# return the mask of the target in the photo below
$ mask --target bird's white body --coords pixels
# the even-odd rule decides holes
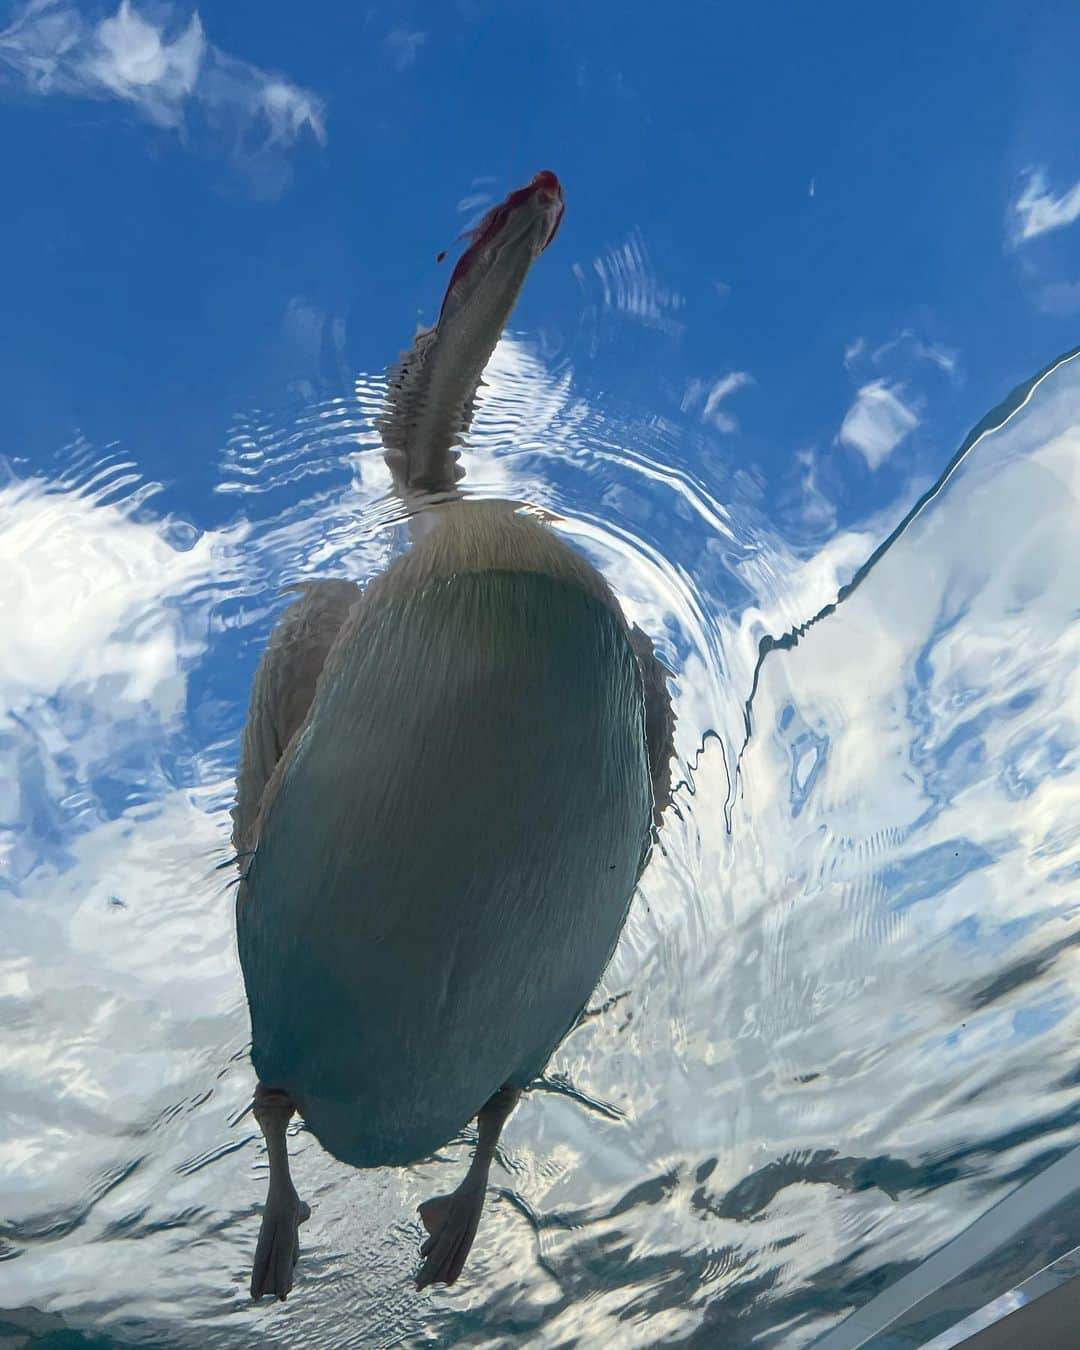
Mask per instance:
[[[463,1126],[504,1083],[529,1084],[578,1015],[612,951],[647,850],[651,805],[640,672],[620,613],[599,573],[547,528],[502,503],[454,503],[437,508],[435,528],[359,596],[330,648],[309,713],[264,792],[256,850],[240,902],[240,940],[253,1024],[253,1059],[262,1083],[287,1091],[325,1148],[361,1167],[408,1162],[432,1152]]]

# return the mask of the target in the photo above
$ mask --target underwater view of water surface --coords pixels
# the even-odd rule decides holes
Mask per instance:
[[[1080,1141],[1080,687],[1080,170],[1076,8],[683,7],[456,4],[363,7],[19,0],[0,17],[0,162],[3,174],[0,477],[0,1342],[14,1346],[808,1346]],[[672,797],[614,955],[579,1022],[505,1126],[476,1243],[459,1283],[416,1291],[421,1201],[461,1180],[476,1128],[415,1165],[356,1171],[327,1154],[297,1116],[288,1130],[293,1180],[312,1210],[287,1303],[247,1293],[269,1164],[252,1103],[251,1027],[237,952],[231,808],[251,681],[274,620],[309,580],[370,581],[408,546],[378,431],[390,365],[438,311],[466,231],[543,168],[558,173],[567,207],[489,362],[461,457],[466,497],[517,501],[598,566],[667,669],[676,721]]]

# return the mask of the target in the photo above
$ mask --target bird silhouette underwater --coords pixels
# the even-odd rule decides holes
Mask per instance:
[[[466,499],[459,460],[482,375],[531,266],[553,237],[563,215],[563,189],[545,170],[486,214],[454,270],[438,319],[390,371],[386,406],[378,425],[391,478],[408,516],[411,546],[362,588],[345,579],[310,582],[272,630],[254,680],[238,775],[233,840],[244,867],[236,902],[238,946],[251,1017],[255,1112],[269,1151],[269,1182],[251,1278],[252,1297],[289,1294],[299,1253],[298,1228],[310,1214],[291,1181],[285,1129],[295,1112],[330,1154],[355,1167],[405,1166],[431,1155],[476,1117],[479,1137],[465,1177],[455,1190],[419,1206],[425,1230],[417,1287],[457,1281],[475,1237],[499,1134],[516,1103],[579,1017],[612,954],[669,795],[674,721],[664,671],[646,634],[629,625],[601,572],[538,518],[514,502]]]

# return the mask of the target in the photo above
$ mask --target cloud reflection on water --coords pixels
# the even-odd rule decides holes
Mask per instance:
[[[3,1000],[12,1037],[1,1086],[10,1104],[0,1139],[5,1218],[0,1304],[34,1304],[82,1326],[165,1328],[172,1343],[301,1345],[372,1344],[382,1336],[493,1345],[511,1324],[537,1344],[600,1343],[801,1344],[968,1222],[1020,1176],[1077,1138],[1073,914],[1080,858],[1075,577],[1080,571],[1080,360],[1062,364],[1004,426],[986,437],[837,610],[762,663],[735,801],[728,801],[761,634],[781,634],[835,597],[886,531],[877,520],[800,554],[732,493],[724,499],[679,460],[677,427],[628,428],[605,416],[520,342],[501,345],[472,437],[468,486],[484,495],[511,494],[549,512],[598,560],[675,672],[682,790],[595,1006],[506,1131],[506,1163],[467,1287],[428,1302],[407,1292],[417,1234],[402,1216],[443,1177],[440,1159],[403,1173],[351,1174],[296,1135],[297,1183],[312,1200],[300,1286],[286,1310],[252,1310],[243,1296],[261,1156],[242,1111],[252,1083],[225,872],[229,781],[250,671],[285,584],[312,574],[369,577],[398,545],[380,462],[367,430],[382,384],[362,377],[351,397],[235,422],[222,461],[220,500],[240,504],[239,524],[187,533],[72,484],[13,483],[3,489],[10,601],[39,638],[4,659],[5,744],[21,794],[9,804]]]

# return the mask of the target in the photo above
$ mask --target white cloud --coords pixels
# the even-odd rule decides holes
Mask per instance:
[[[684,412],[703,402],[700,418],[724,433],[734,433],[738,428],[738,421],[734,416],[721,408],[720,404],[734,392],[753,383],[752,377],[745,371],[732,371],[711,384],[697,379],[691,380],[680,404]]]
[[[92,481],[82,488],[35,478],[0,486],[0,611],[5,617],[5,648],[0,670],[0,884],[13,885],[54,855],[55,841],[33,822],[57,818],[76,833],[99,814],[101,797],[116,774],[134,773],[147,795],[156,789],[145,765],[155,750],[183,721],[187,696],[187,672],[206,645],[214,585],[233,579],[233,549],[246,532],[244,527],[201,534],[179,522],[148,522],[133,517],[153,486],[144,483],[119,504],[105,501],[131,464],[96,465]]]
[[[161,717],[174,716],[181,707],[184,687],[181,671],[190,638],[174,611],[162,604],[163,597],[184,593],[209,578],[217,537],[203,533],[186,552],[173,548],[156,525],[137,523],[120,507],[96,502],[92,496],[76,491],[57,491],[38,478],[0,488],[0,602],[8,634],[0,683],[0,705],[9,712],[20,712],[34,699],[53,698],[75,687],[101,690],[98,715],[117,714],[119,704],[150,703]]]
[[[153,124],[183,133],[187,141],[200,124],[210,133],[214,149],[243,169],[260,195],[272,195],[285,186],[289,172],[281,154],[308,132],[320,143],[325,141],[324,107],[316,95],[279,76],[224,53],[207,40],[197,12],[181,23],[168,8],[154,8],[155,19],[138,12],[128,0],[122,0],[116,13],[94,24],[64,0],[32,0],[0,36],[0,64],[15,72],[29,94],[122,100]]]
[[[1016,242],[1023,242],[1045,233],[1071,225],[1080,218],[1080,181],[1056,198],[1048,190],[1044,170],[1034,169],[1027,172],[1023,190],[1011,209],[1015,220],[1014,227]]]
[[[844,366],[849,369],[861,358],[865,351],[866,347],[866,339],[860,336],[847,345],[844,351]]]
[[[414,64],[417,58],[419,48],[426,40],[426,34],[418,31],[414,32],[403,29],[393,29],[384,40],[384,45],[396,70],[403,70]]]
[[[878,468],[901,440],[918,425],[919,418],[899,397],[903,386],[890,386],[885,380],[875,380],[863,385],[858,391],[854,404],[847,412],[838,435],[840,441],[860,451],[871,469]]]
[[[187,27],[171,42],[166,42],[160,29],[139,15],[124,0],[116,14],[100,23],[95,31],[93,48],[85,64],[86,75],[116,96],[137,104],[151,120],[170,126],[179,126],[183,115],[183,105],[193,92],[206,51],[206,42],[198,15],[193,15]]]
[[[715,412],[720,402],[734,392],[752,382],[750,376],[745,372],[738,371],[730,373],[714,383],[708,394],[703,411],[703,417],[710,418]]]

